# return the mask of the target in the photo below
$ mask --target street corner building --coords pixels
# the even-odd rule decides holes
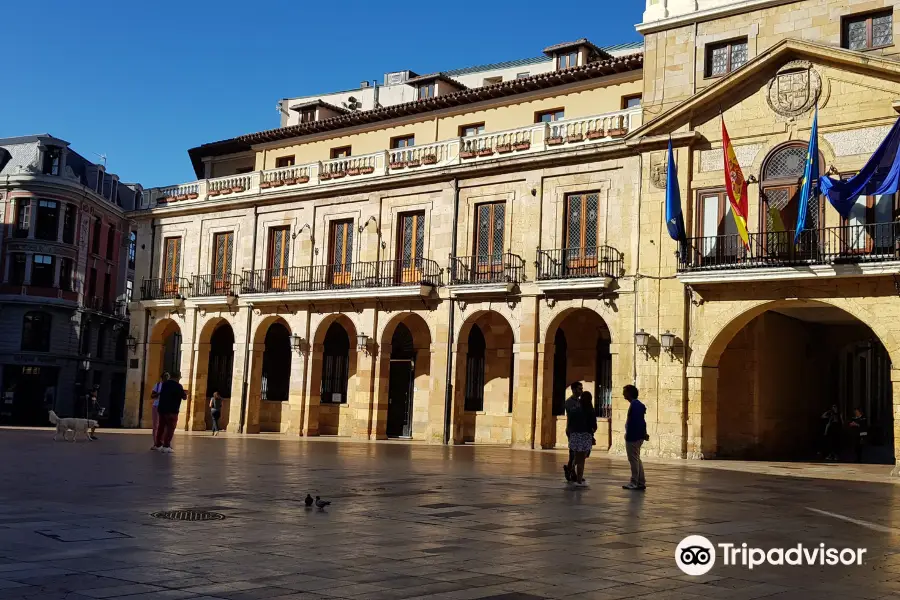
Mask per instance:
[[[0,139],[0,214],[4,215],[0,235],[0,377],[0,425],[47,425],[49,409],[63,416],[87,416],[86,396],[90,390],[97,388],[103,426],[120,426],[124,411],[128,333],[128,304],[132,298],[137,237],[126,214],[141,205],[141,185],[121,183],[117,175],[106,172],[105,165],[92,163],[73,150],[67,142],[47,134]]]
[[[823,413],[835,404],[846,421],[860,408],[868,419],[864,461],[893,464],[897,443],[894,357],[900,359],[900,209],[896,193],[860,194],[842,213],[803,179],[814,147],[819,178],[850,179],[866,166],[892,130],[900,103],[900,51],[894,46],[895,3],[877,0],[851,7],[837,0],[647,0],[639,44],[604,47],[583,39],[549,46],[539,57],[427,74],[399,71],[343,92],[280,100],[281,127],[203,145],[189,151],[197,181],[144,191],[130,217],[136,224],[140,289],[132,308],[125,424],[148,425],[151,389],[164,370],[178,375],[190,394],[179,427],[195,431],[208,427],[208,397],[217,390],[224,398],[223,421],[233,431],[551,448],[566,447],[564,401],[573,380],[592,393],[600,424],[597,447],[624,453],[625,384],[636,383],[647,409],[649,455],[678,458],[808,459],[822,451]],[[667,233],[667,198],[683,199],[684,234],[674,242]],[[671,142],[676,173],[670,178],[667,150]],[[816,114],[819,134],[809,142]]]

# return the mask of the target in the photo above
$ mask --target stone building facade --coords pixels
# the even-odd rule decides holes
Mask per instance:
[[[455,86],[406,104],[333,116],[201,146],[189,151],[200,181],[151,191],[135,217],[146,253],[137,262],[145,290],[132,326],[138,366],[129,376],[128,423],[148,422],[150,386],[163,369],[179,371],[193,398],[181,425],[192,430],[206,427],[205,394],[228,388],[228,429],[373,439],[404,436],[436,443],[491,443],[548,449],[566,444],[559,408],[569,382],[579,380],[595,395],[602,423],[598,444],[621,452],[626,407],[621,386],[635,382],[648,409],[649,454],[668,457],[809,458],[822,451],[822,415],[833,403],[847,420],[858,407],[869,416],[870,438],[863,460],[893,463],[898,436],[896,398],[900,257],[898,205],[895,197],[862,197],[846,220],[823,200],[809,209],[800,243],[793,243],[799,180],[817,106],[822,175],[851,176],[865,163],[897,118],[899,68],[894,43],[894,1],[648,0],[642,53],[612,56],[580,39],[574,67],[558,59],[553,72],[476,87]],[[749,249],[737,238],[724,189],[722,130],[723,119],[749,185]],[[665,218],[666,145],[672,140],[689,240],[681,246],[667,236]],[[572,44],[554,51],[568,56]]]
[[[121,425],[124,408],[129,303],[134,284],[135,238],[125,213],[134,209],[142,188],[121,182],[102,165],[91,163],[70,148],[68,142],[46,135],[0,139],[0,174],[4,179],[0,192],[0,212],[3,216],[0,240],[0,328],[5,334],[0,341],[0,423],[9,424],[46,425],[49,408],[62,416],[85,415],[84,394],[97,385],[100,403],[105,408],[104,425]]]

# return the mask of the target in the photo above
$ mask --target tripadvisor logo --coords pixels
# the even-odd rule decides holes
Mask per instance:
[[[863,565],[863,556],[868,550],[863,548],[838,548],[826,547],[823,542],[816,546],[808,547],[801,544],[788,548],[774,548],[766,549],[751,547],[747,544],[721,543],[715,545],[708,539],[702,536],[693,535],[685,538],[678,544],[675,553],[676,564],[686,575],[697,576],[708,573],[716,563],[717,547],[724,566],[742,566],[751,570],[761,565],[782,566],[812,566]]]

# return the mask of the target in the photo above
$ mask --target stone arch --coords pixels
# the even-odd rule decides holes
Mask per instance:
[[[443,418],[443,398],[440,393],[442,374],[432,372],[432,346],[434,339],[430,326],[420,314],[409,312],[394,314],[384,325],[379,336],[378,357],[376,362],[375,401],[370,406],[370,422],[373,426],[376,439],[385,439],[390,435],[400,437],[407,435],[413,439],[422,440],[434,437],[435,433],[430,428],[442,428]],[[412,337],[412,349],[407,352],[392,365],[393,340],[398,328],[402,324]],[[404,396],[403,381],[409,382],[408,396]],[[403,365],[408,358],[412,364]]]
[[[508,445],[512,443],[512,433],[513,407],[516,403],[516,389],[513,383],[516,371],[515,354],[516,333],[508,319],[499,312],[491,310],[479,310],[472,314],[461,324],[455,350],[456,375],[454,382],[454,396],[452,409],[453,443],[471,443]]]
[[[838,404],[847,419],[860,402],[878,418],[870,424],[884,444],[876,460],[880,462],[898,455],[895,415],[898,403],[891,367],[897,363],[897,349],[883,319],[875,319],[870,310],[851,298],[724,302],[707,322],[707,326],[695,332],[688,372],[688,427],[687,454],[689,458],[728,457],[778,459],[810,458],[822,442],[817,416],[833,403]],[[778,431],[778,423],[796,423],[790,435]],[[853,363],[858,359],[867,365],[864,376]],[[860,383],[866,390],[864,399],[857,391]]]
[[[355,424],[355,412],[361,402],[365,401],[364,394],[357,389],[359,385],[357,339],[357,327],[348,315],[341,313],[334,313],[323,318],[316,329],[311,346],[311,361],[308,394],[310,399],[309,406],[308,435],[333,435],[350,436],[353,432]],[[348,337],[349,347],[347,362],[347,399],[339,403],[333,403],[330,398],[322,398],[323,370],[327,367],[326,362],[332,364],[332,359],[327,360],[324,354],[326,337],[333,324],[341,327]]]
[[[287,398],[273,401],[265,397],[263,386],[264,372],[267,366],[267,338],[271,342],[268,335],[274,326],[285,329],[289,338],[292,332],[290,325],[281,315],[267,315],[257,323],[251,336],[252,343],[248,349],[250,353],[250,364],[248,378],[248,389],[247,428],[248,432],[281,432]],[[287,351],[287,358],[291,361],[296,360],[291,349],[289,339],[286,348],[282,348],[282,352]],[[238,403],[231,403],[236,408]]]
[[[147,362],[145,373],[146,377],[142,407],[141,424],[151,424],[152,416],[152,400],[151,395],[153,388],[165,370],[170,370],[177,365],[180,372],[182,346],[181,337],[181,328],[177,322],[170,318],[164,318],[155,323],[150,330],[148,339]]]
[[[211,358],[218,364],[223,356],[211,357],[213,337],[217,335],[218,343],[222,342],[224,327],[231,331],[230,339],[231,347],[231,385],[220,391],[225,399],[223,413],[227,415],[230,395],[240,397],[240,389],[234,390],[234,371],[241,367],[234,362],[236,332],[233,324],[229,319],[219,316],[210,316],[199,329],[194,347],[193,373],[191,382],[182,382],[191,389],[187,404],[182,412],[186,419],[185,427],[190,430],[202,430],[208,428],[211,422],[208,416],[208,393],[214,391],[209,389],[210,379],[210,364]],[[226,417],[219,421],[223,428],[228,421]]]

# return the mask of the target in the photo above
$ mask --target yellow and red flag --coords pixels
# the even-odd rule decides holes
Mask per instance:
[[[747,227],[748,204],[747,189],[747,184],[736,156],[723,119],[722,120],[722,129],[724,164],[726,192],[730,203],[737,230],[745,246],[749,249],[749,239]]]

